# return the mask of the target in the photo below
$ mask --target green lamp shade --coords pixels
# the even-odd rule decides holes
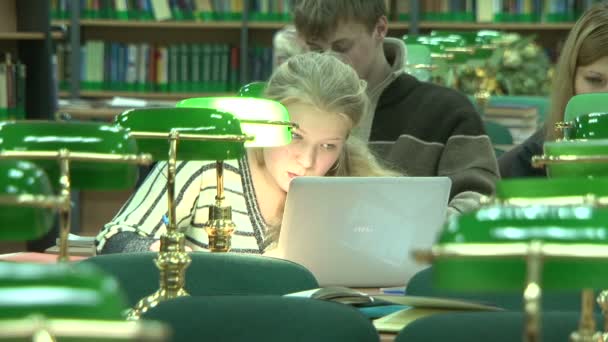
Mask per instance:
[[[608,157],[608,139],[596,139],[592,140],[572,140],[550,141],[544,143],[545,156],[552,157],[561,157],[565,156],[577,158],[581,158],[595,156],[604,156]],[[608,176],[608,162],[600,162],[570,161],[572,162],[551,164],[546,166],[548,177],[595,177]]]
[[[22,241],[35,239],[40,237],[47,233],[52,226],[54,219],[54,211],[50,209],[30,207],[10,204],[0,205],[1,228],[0,229],[0,240]],[[50,196],[54,195],[52,185],[44,171],[31,162],[14,160],[0,160],[0,196],[37,195],[46,196]]]
[[[264,96],[264,92],[266,88],[267,84],[266,82],[256,81],[257,82],[252,82],[245,85],[240,88],[238,92],[238,96],[243,97],[263,98]]]
[[[593,113],[582,114],[573,119],[571,122],[572,127],[567,128],[564,133],[564,137],[568,139],[604,139],[608,138],[608,112],[591,112]]]
[[[93,265],[87,264],[69,264],[65,263],[51,264],[9,263],[0,263],[0,319],[21,318],[34,314],[41,314],[48,318],[82,319],[121,320],[123,311],[128,308],[124,299],[125,297],[115,280]]]
[[[524,207],[493,205],[450,219],[441,234],[437,246],[441,246],[458,244],[470,250],[472,244],[497,244],[524,243],[536,240],[548,243],[573,244],[593,244],[608,247],[608,210],[604,208],[595,208],[591,206],[554,206],[538,205]],[[485,258],[468,259],[440,257],[434,261],[434,279],[437,286],[446,289],[464,291],[516,291],[524,288],[526,276],[526,267],[524,258],[509,259]],[[568,290],[586,288],[603,288],[608,284],[607,261],[597,261],[548,258],[544,260],[542,271],[542,289]]]
[[[155,160],[167,160],[169,148],[168,136],[172,128],[183,134],[218,135],[243,135],[240,122],[231,114],[214,109],[204,108],[144,108],[140,109],[134,109],[121,113],[116,119],[117,124],[133,133],[140,132],[166,133],[167,138],[142,138],[136,137],[139,150],[145,153],[150,153]],[[242,142],[179,139],[176,157],[180,160],[224,160],[241,158],[246,153]]]
[[[127,131],[121,128],[105,124],[88,122],[19,121],[0,123],[0,151],[58,151],[65,148],[71,152],[82,152],[112,154],[134,154],[138,151],[135,140],[129,137]],[[97,190],[122,189],[133,187],[136,183],[138,170],[136,166],[115,163],[84,161],[71,161],[70,166],[70,181],[73,188]],[[59,163],[55,160],[36,160],[35,163],[42,167],[55,185],[59,179]]]
[[[608,112],[608,93],[588,93],[586,94],[581,94],[571,97],[566,106],[564,116],[564,121],[571,121],[581,115],[596,112]]]
[[[515,199],[544,199],[551,198],[555,199],[564,198],[582,197],[592,195],[599,197],[608,197],[608,178],[601,177],[595,178],[580,178],[562,177],[560,178],[517,178],[500,180],[496,184],[496,199],[504,201]]]
[[[290,119],[286,108],[280,102],[265,99],[241,97],[205,97],[186,99],[178,102],[177,107],[208,108],[231,113],[241,121],[241,127],[244,134],[254,137],[254,140],[245,143],[245,147],[265,147],[280,146],[290,144],[292,136],[290,126],[279,124],[268,124],[263,122],[270,121],[289,123]],[[250,121],[258,121],[256,124]]]

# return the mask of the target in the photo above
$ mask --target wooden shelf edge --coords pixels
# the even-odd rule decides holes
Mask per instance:
[[[41,40],[45,38],[45,34],[42,32],[0,32],[0,40]]]
[[[80,21],[80,25],[86,27],[99,27],[144,28],[170,28],[193,29],[207,28],[212,29],[240,29],[243,24],[239,21],[211,21],[207,22],[201,21],[126,21],[118,20],[96,19],[84,19]]]
[[[570,30],[574,23],[485,23],[469,22],[471,23],[463,22],[438,22],[420,21],[419,27],[423,29],[461,29],[465,30],[472,29],[486,29],[509,30]]]
[[[189,98],[197,97],[220,96],[235,96],[235,93],[226,92],[208,93],[198,93],[194,92],[184,93],[175,93],[153,92],[140,92],[106,91],[81,91],[79,95],[83,98],[101,98],[124,97],[128,97],[145,99],[168,100],[179,100]],[[70,93],[63,91],[59,92],[60,97],[68,97]]]

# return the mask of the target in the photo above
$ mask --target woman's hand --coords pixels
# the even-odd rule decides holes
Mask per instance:
[[[160,249],[160,240],[156,240],[149,248],[150,251],[158,252]],[[185,251],[187,252],[191,252],[193,251],[191,247],[187,246],[185,246]]]

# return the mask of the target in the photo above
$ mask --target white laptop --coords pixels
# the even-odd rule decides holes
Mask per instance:
[[[418,271],[428,266],[416,262],[411,256],[413,249],[428,248],[434,243],[445,219],[451,183],[448,177],[299,177],[292,181],[287,197],[277,254],[281,257],[303,265],[313,273],[322,287],[336,285],[354,287],[403,286]]]

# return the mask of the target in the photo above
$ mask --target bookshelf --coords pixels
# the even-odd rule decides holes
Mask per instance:
[[[57,35],[51,35],[49,17],[50,7],[49,2],[36,0],[1,0],[0,5],[0,60],[4,61],[6,53],[10,53],[13,62],[18,61],[25,65],[26,73],[24,95],[24,110],[26,119],[51,119],[55,110],[56,96],[53,85],[51,61],[51,39],[61,38]],[[0,242],[0,253],[7,253],[13,251],[22,251],[26,249],[26,243],[18,243]],[[27,248],[36,248],[38,242],[27,243]]]

